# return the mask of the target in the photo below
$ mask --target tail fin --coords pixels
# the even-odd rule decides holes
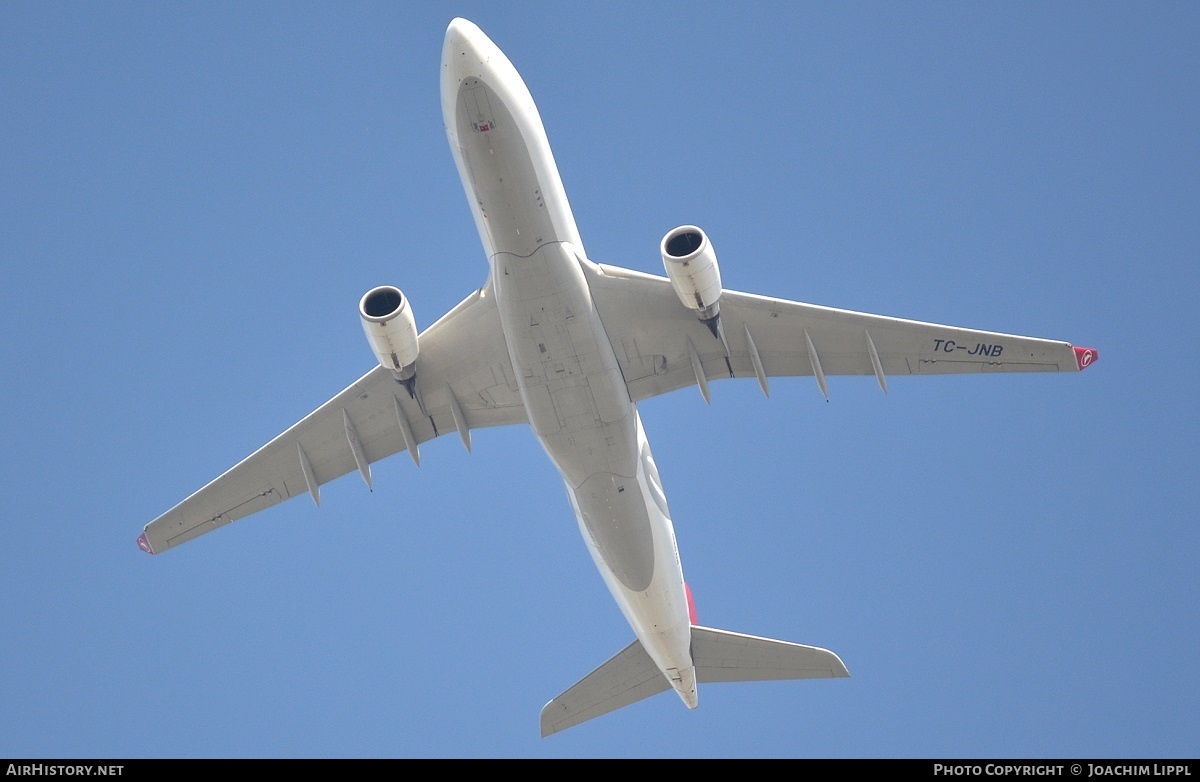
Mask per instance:
[[[542,738],[667,690],[671,688],[666,678],[646,652],[640,641],[636,640],[624,649],[543,707],[540,720]]]
[[[849,677],[848,670],[836,654],[826,649],[698,626],[692,626],[692,654],[697,673],[697,682],[720,682],[831,678]]]
[[[698,682],[726,682],[849,677],[849,672],[836,654],[825,649],[698,626],[692,626],[692,655]],[[642,647],[640,641],[635,641],[546,705],[541,711],[541,733],[544,737],[670,689],[669,682]]]

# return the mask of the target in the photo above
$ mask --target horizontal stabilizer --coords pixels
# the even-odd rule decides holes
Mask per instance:
[[[692,626],[692,654],[698,682],[721,682],[829,678],[849,677],[848,670],[836,654],[826,649],[698,626]]]
[[[541,713],[541,736],[545,737],[651,696],[670,689],[668,681],[646,652],[639,641],[635,641],[570,688],[544,706]]]
[[[691,650],[698,682],[720,682],[834,678],[849,677],[848,670],[836,654],[825,649],[693,625]],[[541,735],[545,737],[670,689],[670,684],[638,641],[634,642],[545,706],[541,713]]]

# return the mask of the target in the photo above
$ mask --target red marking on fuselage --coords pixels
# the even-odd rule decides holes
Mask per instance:
[[[698,616],[691,590],[687,583],[685,581],[685,592],[688,606],[689,618],[690,623],[694,625],[698,624]]]

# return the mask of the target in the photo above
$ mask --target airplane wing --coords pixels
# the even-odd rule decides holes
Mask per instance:
[[[888,376],[996,372],[1080,371],[1096,359],[1096,351],[1063,342],[947,326],[819,306],[727,290],[720,297],[720,318],[729,352],[728,361],[723,344],[691,311],[681,305],[668,278],[601,264],[590,272],[593,298],[613,344],[634,402],[698,383],[707,400],[707,380],[728,377],[756,377],[766,393],[770,376],[814,375],[822,392],[828,396],[825,378],[830,375],[874,375],[885,392]]]
[[[518,390],[490,285],[472,294],[419,336],[420,353],[416,365],[416,393],[412,395],[379,365],[306,417],[204,487],[147,525],[137,544],[148,553],[158,553],[289,498],[308,492],[319,505],[319,485],[357,469],[370,485],[370,463],[406,449],[418,460],[417,445],[447,432],[458,432],[469,449],[469,429],[526,422],[526,414]]]

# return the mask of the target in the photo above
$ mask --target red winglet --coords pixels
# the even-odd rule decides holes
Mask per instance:
[[[137,538],[137,546],[143,551],[152,555],[156,553],[151,546],[148,540],[145,531]]]
[[[1079,369],[1081,371],[1097,361],[1099,352],[1092,348],[1074,347],[1074,351]]]

